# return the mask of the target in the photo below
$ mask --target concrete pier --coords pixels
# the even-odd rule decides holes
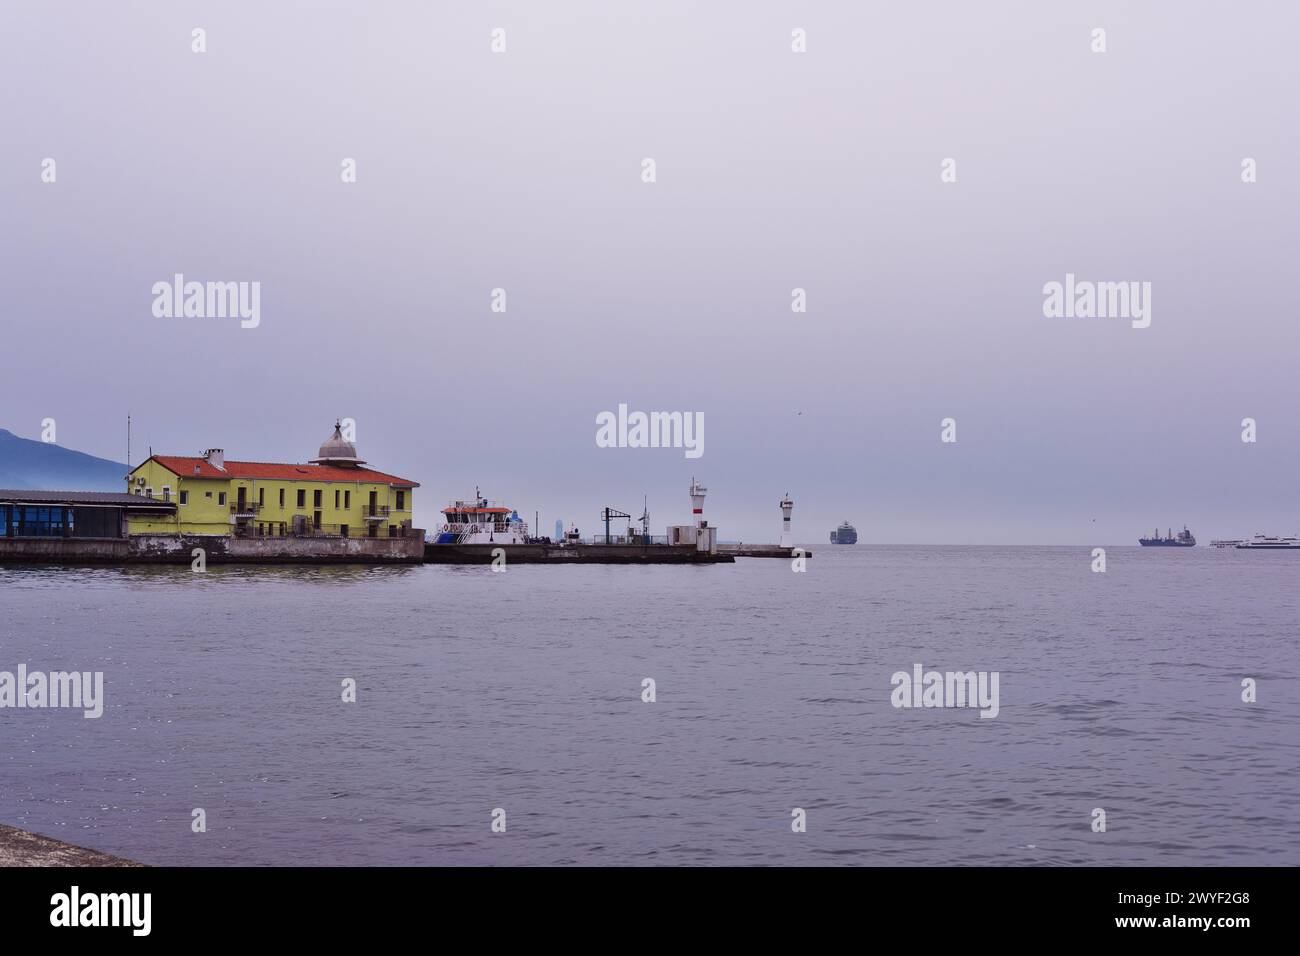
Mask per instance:
[[[137,863],[8,826],[0,825],[0,867],[135,867],[143,865]]]
[[[798,548],[767,544],[758,544],[752,545],[719,543],[718,548],[719,552],[731,554],[736,557],[750,557],[791,558],[795,557],[794,552]],[[802,557],[811,557],[813,552],[809,549],[802,549]]]
[[[700,551],[693,545],[607,545],[583,544],[563,546],[543,544],[504,545],[483,544],[459,545],[453,544],[425,544],[424,563],[451,564],[491,564],[498,549],[504,552],[507,564],[701,564],[734,563],[734,555]]]

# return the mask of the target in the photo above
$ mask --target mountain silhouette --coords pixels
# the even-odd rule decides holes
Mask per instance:
[[[125,477],[129,469],[126,465],[64,448],[55,444],[22,438],[0,427],[0,488],[23,489],[126,492]]]

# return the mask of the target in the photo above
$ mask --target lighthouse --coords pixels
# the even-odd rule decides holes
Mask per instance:
[[[697,528],[701,528],[705,526],[705,522],[703,518],[703,504],[707,489],[692,478],[689,494],[692,502],[692,514]]]
[[[794,544],[793,542],[791,528],[791,515],[793,506],[793,502],[787,492],[780,502],[780,507],[783,515],[782,532],[779,543],[779,546],[783,548],[792,548]]]

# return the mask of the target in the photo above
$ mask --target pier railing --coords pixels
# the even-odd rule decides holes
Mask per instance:
[[[652,545],[669,545],[669,539],[667,535],[641,535],[611,534],[608,543],[603,533],[582,539],[581,543],[585,545],[610,545],[629,546]]]

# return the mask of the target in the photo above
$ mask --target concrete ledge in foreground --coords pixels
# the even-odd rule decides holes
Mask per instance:
[[[136,867],[140,864],[96,851],[75,846],[54,839],[0,824],[0,867]]]

